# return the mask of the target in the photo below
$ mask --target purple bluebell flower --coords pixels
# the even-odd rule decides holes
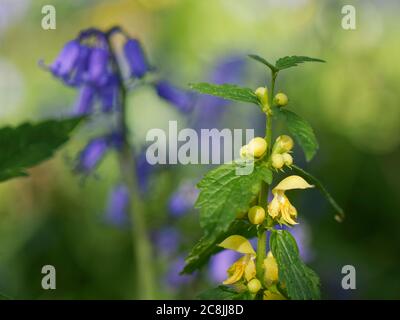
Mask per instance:
[[[184,113],[190,112],[194,105],[194,95],[187,91],[179,88],[173,85],[169,82],[165,80],[161,80],[155,84],[156,91],[158,96],[177,107],[178,110]]]
[[[109,143],[107,137],[99,137],[91,140],[82,151],[78,154],[78,162],[76,168],[77,171],[87,174],[91,172],[99,163],[103,158],[109,148]]]
[[[140,43],[137,39],[128,39],[124,46],[124,53],[130,69],[131,76],[139,78],[142,78],[147,72],[151,70],[151,68],[147,61],[145,54],[142,47]]]
[[[73,112],[74,115],[85,115],[91,113],[92,111],[95,100],[95,95],[96,91],[93,87],[86,85],[85,85],[81,87],[78,97],[78,99],[76,100]]]
[[[160,252],[162,255],[169,256],[177,251],[181,238],[181,236],[179,232],[176,228],[170,227],[166,227],[154,233],[153,238],[154,239],[155,247],[157,248],[157,252]]]
[[[101,103],[101,107],[102,111],[108,113],[106,112],[116,111],[118,110],[119,88],[119,82],[116,76],[112,74],[109,78],[106,85],[103,86],[98,89],[98,92]]]
[[[58,77],[62,79],[66,79],[73,70],[78,59],[80,51],[80,45],[79,41],[75,40],[70,40],[72,41],[67,42],[59,55],[50,67],[50,69],[54,76]]]
[[[208,275],[211,281],[215,283],[222,283],[227,277],[227,271],[232,264],[236,261],[242,256],[240,253],[230,250],[224,250],[211,257],[209,264]]]
[[[106,48],[97,47],[92,49],[89,60],[87,80],[91,83],[96,86],[100,86],[105,85],[108,78],[108,66],[110,57],[110,53]]]
[[[106,221],[112,224],[120,227],[125,225],[129,220],[129,208],[130,196],[128,188],[124,184],[120,184],[115,186],[111,192],[109,196],[106,214]]]
[[[195,185],[194,181],[187,181],[180,186],[174,194],[170,197],[169,204],[169,211],[172,216],[178,217],[183,215],[193,208],[199,192]]]
[[[182,286],[189,284],[192,282],[195,277],[195,274],[186,275],[181,275],[180,273],[184,267],[185,265],[185,261],[183,257],[179,257],[174,261],[172,262],[168,271],[165,278],[166,282],[166,283],[170,288],[174,289],[178,289]]]
[[[89,63],[89,59],[91,52],[91,48],[86,45],[80,44],[79,50],[79,54],[73,70],[69,75],[68,77],[64,78],[64,81],[67,85],[77,87],[75,86],[80,86],[84,83],[88,68]]]

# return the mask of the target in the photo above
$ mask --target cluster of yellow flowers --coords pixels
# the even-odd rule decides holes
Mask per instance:
[[[265,300],[280,300],[285,299],[276,288],[276,285],[278,281],[278,267],[276,261],[271,252],[269,252],[263,263],[264,271],[264,276],[262,281],[256,278],[256,270],[255,261],[256,253],[251,244],[246,238],[238,235],[232,235],[219,244],[220,247],[238,252],[243,254],[228,270],[228,278],[222,283],[226,285],[235,285],[238,290],[248,290],[251,294],[256,294],[261,290],[263,290],[263,296]]]
[[[297,224],[295,220],[297,216],[297,210],[290,202],[284,192],[288,190],[313,188],[315,186],[308,184],[301,176],[293,175],[282,180],[276,187],[272,189],[273,199],[268,205],[268,215],[278,223],[282,225],[283,224],[290,226]],[[266,217],[266,213],[263,207],[257,205],[250,208],[247,214],[249,222],[256,225],[262,225]]]
[[[271,161],[272,167],[276,169],[281,169],[285,165],[289,167],[293,164],[293,158],[290,153],[293,148],[294,144],[293,140],[290,136],[286,135],[280,135],[276,140],[272,150]]]

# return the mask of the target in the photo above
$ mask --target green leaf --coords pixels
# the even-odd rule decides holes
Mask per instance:
[[[295,113],[291,111],[284,109],[280,109],[280,115],[283,115],[286,121],[287,126],[290,133],[296,140],[302,148],[305,154],[307,162],[313,158],[317,151],[319,146],[317,139],[311,126],[308,122]]]
[[[317,274],[303,263],[300,258],[298,248],[295,240],[289,232],[285,230],[275,230],[271,233],[270,244],[272,252],[278,264],[279,276],[279,281],[285,283],[287,294],[291,299],[299,300],[320,299],[320,283]]]
[[[211,95],[230,100],[245,102],[251,103],[259,105],[259,100],[255,94],[252,89],[240,87],[236,85],[230,84],[225,84],[219,85],[207,83],[197,83],[195,84],[190,84],[191,88],[201,93]]]
[[[272,181],[272,172],[263,162],[259,162],[254,165],[252,173],[245,175],[237,175],[238,164],[227,164],[220,166],[206,174],[206,175],[199,183],[200,194],[196,202],[196,207],[200,209],[200,225],[204,229],[206,237],[215,237],[221,233],[226,232],[231,224],[239,213],[246,212],[249,208],[250,204],[257,196],[260,191],[261,181],[266,181],[269,185]]]
[[[232,288],[227,286],[222,286],[222,285],[215,288],[209,289],[205,291],[198,295],[199,300],[252,300],[252,298],[248,291],[242,292],[238,292]]]
[[[199,241],[193,248],[186,259],[186,265],[180,274],[189,274],[200,268],[208,262],[211,256],[223,250],[222,248],[216,245],[220,243],[230,235],[240,235],[249,238],[255,237],[257,234],[256,225],[251,225],[247,222],[243,220],[235,220],[230,226],[228,230],[219,234],[218,236],[214,237],[207,236],[203,236]]]
[[[81,117],[61,120],[48,120],[37,124],[25,123],[15,127],[5,127],[0,129],[0,182],[16,177],[27,176],[27,169],[38,164],[43,161],[51,157],[56,150],[63,144],[69,140],[70,133],[78,124],[83,119]]]
[[[308,62],[327,62],[321,59],[314,58],[303,56],[286,56],[277,60],[275,65],[278,70],[281,70],[296,66],[301,63]]]
[[[327,190],[319,180],[315,177],[301,168],[295,165],[292,165],[293,170],[297,172],[300,176],[304,177],[307,181],[315,185],[321,192],[336,212],[335,218],[338,222],[342,222],[344,220],[345,216],[344,210],[342,209]]]
[[[279,70],[272,64],[265,59],[255,54],[250,54],[249,57],[265,65],[271,69],[271,71],[275,72]]]

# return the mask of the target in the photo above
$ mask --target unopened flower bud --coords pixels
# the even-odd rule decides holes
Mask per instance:
[[[284,159],[282,155],[277,153],[276,154],[272,154],[271,159],[272,163],[272,167],[276,169],[281,169],[283,167],[284,163]]]
[[[274,103],[278,106],[283,106],[287,105],[288,101],[288,97],[283,93],[277,93],[274,98]]]
[[[293,163],[293,157],[288,153],[283,153],[282,155],[284,163],[287,166],[291,166]]]
[[[248,146],[248,154],[251,156],[258,158],[262,156],[265,152],[267,148],[267,143],[265,139],[260,137],[256,137],[251,140],[250,141],[247,146]]]
[[[240,157],[243,159],[249,158],[248,157],[249,154],[248,145],[245,145],[241,147],[240,152]]]
[[[268,104],[268,89],[265,87],[260,87],[256,89],[255,92],[256,95],[261,102],[263,106],[269,105]]]
[[[260,290],[262,286],[261,287],[261,282],[256,278],[255,278],[248,282],[247,286],[248,290],[252,293],[256,293]]]
[[[258,225],[263,223],[265,219],[265,211],[262,207],[258,206],[254,206],[249,210],[248,215],[249,221],[253,224]]]
[[[273,148],[273,153],[285,153],[291,151],[294,145],[293,139],[290,136],[286,135],[282,135],[277,138]]]

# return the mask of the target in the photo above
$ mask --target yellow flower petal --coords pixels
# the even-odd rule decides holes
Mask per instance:
[[[279,201],[277,196],[275,195],[273,199],[269,204],[268,207],[268,211],[269,215],[273,218],[275,218],[279,215],[280,207]]]
[[[226,285],[232,284],[240,280],[243,276],[248,261],[246,255],[235,262],[228,270],[229,278],[222,282]]]
[[[266,290],[264,291],[263,300],[286,300],[286,298],[282,295],[278,293],[274,293],[268,290]]]
[[[242,236],[236,235],[232,235],[219,244],[217,245],[219,246],[228,249],[236,251],[240,253],[247,254],[255,255],[256,253],[248,240]]]
[[[266,285],[269,286],[278,281],[278,266],[276,261],[271,252],[269,252],[263,263],[264,267],[264,280]]]
[[[255,263],[253,259],[249,259],[249,261],[246,266],[244,272],[244,274],[246,281],[250,281],[251,279],[255,278],[256,274],[256,267]]]
[[[278,191],[283,191],[295,189],[305,189],[314,187],[315,186],[309,184],[301,177],[296,175],[292,175],[282,180],[273,190],[274,194]]]

